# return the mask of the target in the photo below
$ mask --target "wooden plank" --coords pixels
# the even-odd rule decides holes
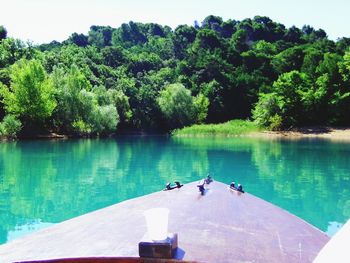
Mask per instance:
[[[203,196],[199,193],[195,182],[186,185],[179,189],[158,192],[142,197],[126,201],[79,217],[69,220],[0,246],[0,258],[2,262],[63,258],[94,257],[138,257],[138,243],[146,232],[146,228],[143,212],[149,208],[160,207],[166,207],[170,209],[169,222],[169,231],[178,233],[179,241],[179,248],[176,255],[177,259],[191,260],[205,262],[311,262],[320,250],[329,239],[327,235],[304,221],[283,210],[248,193],[243,194],[235,191],[229,190],[227,186],[218,182],[214,182],[207,186],[206,192]]]

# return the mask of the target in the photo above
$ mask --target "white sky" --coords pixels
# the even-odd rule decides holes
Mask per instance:
[[[131,20],[137,22],[154,22],[174,28],[180,24],[193,24],[194,20],[202,21],[206,16],[211,14],[221,16],[224,20],[231,19],[241,20],[245,18],[252,18],[256,15],[263,15],[268,16],[275,21],[282,23],[288,27],[294,25],[301,27],[306,23],[317,29],[322,28],[326,31],[330,38],[335,40],[339,37],[350,37],[350,0],[292,0],[288,1],[278,0],[0,0],[0,25],[4,25],[8,32],[9,36],[26,40],[30,40],[36,43],[51,42],[52,40],[63,41],[74,32],[81,33],[87,33],[91,25],[108,25],[116,27]]]

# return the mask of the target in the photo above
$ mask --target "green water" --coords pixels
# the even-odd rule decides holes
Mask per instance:
[[[23,235],[76,216],[131,198],[144,195],[162,189],[166,182],[177,180],[185,183],[200,179],[210,172],[216,180],[227,183],[233,180],[244,185],[247,191],[279,206],[302,218],[331,235],[350,217],[350,144],[316,140],[273,140],[245,138],[220,139],[196,138],[173,139],[164,137],[122,137],[117,139],[95,140],[40,141],[25,141],[0,144],[0,243],[4,243]]]

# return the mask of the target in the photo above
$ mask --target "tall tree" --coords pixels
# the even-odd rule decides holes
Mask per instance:
[[[275,128],[287,128],[294,126],[301,123],[307,119],[309,120],[309,112],[303,107],[311,107],[314,93],[311,92],[311,84],[308,75],[295,71],[282,74],[273,84],[271,93],[264,93],[260,94],[259,102],[257,104],[253,112],[253,116],[258,123]],[[276,126],[277,121],[279,122],[277,127]]]
[[[5,27],[0,25],[0,42],[3,38],[4,40],[7,36],[7,31]]]
[[[112,36],[114,29],[109,26],[95,26],[95,25],[90,27],[90,30],[88,34],[88,42],[92,45],[94,45],[98,47],[103,47],[111,45],[112,41]]]
[[[158,101],[161,110],[164,115],[167,122],[170,128],[180,128],[190,124],[194,123],[195,119],[195,110],[190,90],[186,89],[182,84],[172,84],[165,88],[160,94]]]
[[[89,42],[88,41],[88,37],[83,34],[74,33],[69,37],[68,41],[70,41],[72,43],[76,44],[76,45],[81,47],[85,47],[87,46]]]
[[[20,60],[11,67],[10,74],[11,82],[10,87],[3,86],[1,90],[1,94],[3,98],[2,103],[3,101],[7,113],[18,116],[26,127],[36,128],[44,123],[52,114],[56,106],[56,102],[54,98],[54,90],[52,80],[49,78],[42,65],[39,60],[33,60],[29,61],[25,60]]]

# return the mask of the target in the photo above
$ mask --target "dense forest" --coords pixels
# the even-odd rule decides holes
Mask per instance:
[[[325,31],[308,26],[287,28],[267,17],[258,16],[241,21],[231,20],[225,21],[219,17],[210,15],[201,23],[195,22],[193,26],[181,25],[174,29],[154,23],[126,23],[117,28],[106,26],[91,26],[87,35],[74,33],[62,43],[55,41],[48,44],[34,45],[7,37],[5,26],[0,26],[0,135],[12,137],[17,135],[40,134],[46,132],[75,135],[104,135],[116,132],[145,131],[150,132],[166,132],[196,123],[219,123],[234,119],[251,119],[272,130],[276,130],[308,125],[350,126],[350,38],[342,38],[335,41],[329,40]]]

